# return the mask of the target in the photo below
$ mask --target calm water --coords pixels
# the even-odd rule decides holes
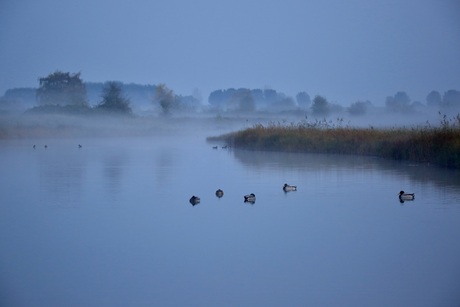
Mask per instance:
[[[0,141],[0,306],[460,306],[460,172],[369,158],[334,156],[249,152],[220,148],[216,150],[201,135],[196,137],[115,139]],[[400,203],[396,194],[401,190],[417,193],[415,201]],[[254,205],[243,203],[243,195],[255,192],[257,199]],[[285,193],[281,190],[284,183],[298,185],[298,191]],[[188,201],[192,195],[201,196],[201,203],[193,207]],[[219,200],[214,194],[219,187],[224,190],[225,196]]]

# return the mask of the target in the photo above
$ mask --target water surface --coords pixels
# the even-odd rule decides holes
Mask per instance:
[[[341,306],[459,306],[460,302],[460,175],[457,171],[364,157],[253,152],[219,148],[214,150],[201,135],[169,138],[153,137],[98,139],[54,139],[0,141],[0,306]],[[400,203],[396,194],[402,189],[416,194],[415,201]],[[243,195],[255,192],[257,199],[254,204],[243,203]],[[283,193],[283,183],[296,184],[299,191]],[[201,196],[201,203],[193,207],[188,201],[192,195]],[[225,194],[220,200],[214,194],[219,187]]]

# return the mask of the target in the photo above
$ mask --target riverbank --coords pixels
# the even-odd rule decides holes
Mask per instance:
[[[343,127],[325,122],[317,121],[313,123],[303,122],[296,124],[285,125],[272,123],[267,125],[258,124],[246,129],[216,137],[207,138],[211,141],[222,141],[233,147],[254,150],[260,150],[294,152],[349,154],[373,156],[397,160],[404,160],[422,163],[429,163],[444,167],[460,169],[460,114],[451,119],[443,118],[439,126],[434,127],[428,124],[424,127],[406,128],[363,128]]]

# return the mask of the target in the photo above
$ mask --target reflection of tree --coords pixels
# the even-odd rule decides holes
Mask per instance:
[[[86,165],[80,160],[75,157],[59,157],[47,155],[42,157],[43,159],[39,164],[41,168],[40,173],[39,172],[41,186],[44,193],[47,204],[62,207],[72,207],[80,204],[81,190]]]
[[[104,169],[103,167],[104,175],[107,180],[107,185],[112,194],[119,194],[120,190],[122,179],[123,172],[122,171],[125,164],[125,157],[121,154],[112,154],[112,155],[104,159]]]

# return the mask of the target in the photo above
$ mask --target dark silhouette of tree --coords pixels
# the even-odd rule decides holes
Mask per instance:
[[[350,105],[349,109],[348,107],[348,112],[352,115],[353,115],[357,116],[366,114],[368,110],[372,105],[373,104],[369,101],[358,101]]]
[[[427,96],[426,99],[427,105],[432,106],[440,106],[442,102],[442,98],[440,93],[437,91],[432,90]]]
[[[313,99],[312,110],[313,114],[319,116],[327,116],[330,112],[330,107],[329,103],[326,98],[319,95],[318,95]]]
[[[39,79],[39,88],[37,89],[36,96],[40,106],[50,105],[69,106],[86,107],[88,106],[85,86],[80,77],[80,73],[71,74],[68,72],[57,71],[45,77]]]
[[[443,97],[442,104],[444,107],[460,107],[460,92],[456,90],[451,89],[444,93]]]
[[[249,112],[255,110],[255,101],[250,90],[248,89],[239,89],[235,94],[233,98],[237,102],[239,111]]]
[[[301,107],[307,108],[311,103],[311,99],[307,92],[299,92],[296,96],[296,100],[298,105]]]
[[[164,115],[168,115],[170,114],[172,109],[177,108],[177,103],[175,95],[173,91],[168,88],[165,84],[160,84],[156,87],[153,100],[154,104],[159,104],[161,108]]]
[[[397,112],[406,111],[410,109],[410,104],[411,100],[407,93],[400,91],[401,92],[397,92],[394,96],[388,96],[385,103],[387,108],[388,109],[392,111]]]
[[[103,110],[116,113],[131,114],[132,110],[130,106],[130,102],[123,94],[122,88],[122,84],[118,82],[111,81],[106,83],[103,89],[102,97],[102,101],[98,104],[97,108]]]

